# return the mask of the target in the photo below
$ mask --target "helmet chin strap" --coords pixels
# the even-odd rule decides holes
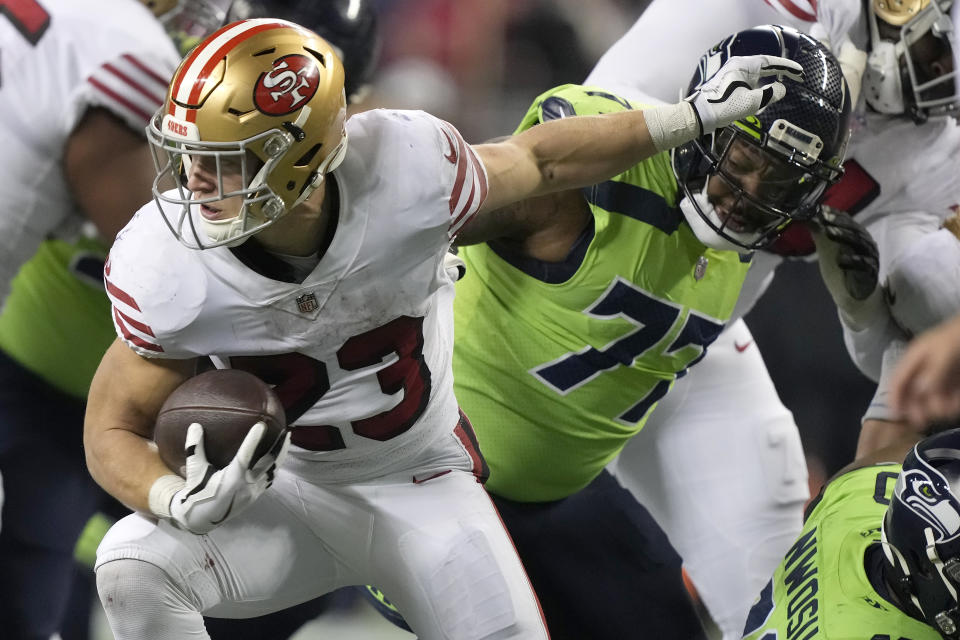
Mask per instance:
[[[898,591],[897,595],[902,598],[905,595],[909,598],[910,602],[921,615],[925,616],[923,609],[917,597],[912,588],[905,585],[911,582],[911,574],[909,566],[898,549],[889,543],[886,536],[886,526],[881,526],[881,543],[884,554],[890,565],[898,570],[903,578],[903,591]]]
[[[946,566],[940,557],[936,545],[933,529],[927,527],[924,532],[927,544],[926,549],[927,558],[935,568],[940,579],[946,588],[956,606],[958,596],[957,591],[952,582],[945,573]],[[949,638],[957,638],[960,631],[957,622],[957,607],[955,606],[936,613],[934,619],[941,634]]]
[[[200,222],[204,233],[212,243],[220,243],[238,236],[243,233],[246,216],[241,213],[231,218],[220,220],[210,220],[201,216]],[[246,240],[245,236],[237,238],[234,242],[227,242],[225,246],[230,247],[237,246]]]
[[[713,206],[706,195],[706,186],[698,193],[693,193],[692,197],[684,197],[679,204],[680,209],[689,225],[700,242],[710,248],[726,251],[744,252],[745,248],[720,235],[704,218],[708,217],[712,223],[718,227],[722,224]],[[735,232],[727,232],[734,237],[741,238],[745,245],[755,240]]]

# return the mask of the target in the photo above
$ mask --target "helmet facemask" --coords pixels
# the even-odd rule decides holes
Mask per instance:
[[[819,41],[790,27],[764,25],[730,35],[705,53],[688,85],[687,96],[695,93],[731,56],[772,55],[789,58],[804,67],[804,79],[800,82],[783,77],[787,95],[749,117],[671,150],[673,170],[684,197],[679,207],[700,241],[711,248],[739,251],[765,248],[792,222],[812,219],[826,187],[839,178],[849,132],[850,106],[849,93],[838,61]]]
[[[826,187],[841,176],[841,170],[818,159],[823,144],[819,137],[782,120],[776,122],[769,132],[762,132],[750,125],[739,122],[689,143],[694,149],[684,149],[680,153],[693,153],[702,157],[699,163],[679,163],[689,169],[686,175],[676,174],[686,199],[681,208],[693,207],[702,222],[729,244],[709,243],[714,249],[753,250],[762,248],[772,242],[791,221],[811,219]],[[699,222],[687,215],[696,232]]]
[[[863,81],[865,98],[870,107],[879,112],[892,115],[908,115],[919,124],[931,117],[951,114],[957,111],[960,100],[956,89],[953,51],[955,36],[949,10],[953,0],[915,0],[888,8],[889,3],[871,0],[869,14],[871,49]]]

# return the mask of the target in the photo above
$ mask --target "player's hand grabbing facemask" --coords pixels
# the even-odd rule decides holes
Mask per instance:
[[[289,446],[290,434],[285,434],[273,449],[254,462],[252,457],[266,430],[264,423],[258,422],[248,433],[233,459],[225,468],[217,470],[207,460],[204,449],[202,425],[195,423],[190,425],[185,439],[186,461],[186,477],[184,485],[174,494],[169,504],[170,519],[177,527],[199,534],[205,534],[247,508],[271,485],[278,467],[282,464]]]
[[[810,226],[817,249],[818,260],[822,277],[830,293],[849,326],[856,331],[870,324],[875,314],[884,306],[881,290],[878,286],[879,256],[876,243],[867,231],[848,214],[823,205],[818,215]]]
[[[694,93],[685,99],[693,105],[700,127],[700,134],[709,133],[759,111],[768,105],[784,97],[787,90],[783,83],[778,80],[758,87],[762,78],[773,76],[784,77],[800,82],[803,78],[801,65],[786,58],[764,55],[747,56],[732,57],[708,80]]]

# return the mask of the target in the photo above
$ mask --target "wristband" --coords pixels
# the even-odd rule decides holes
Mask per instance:
[[[701,131],[701,126],[693,105],[686,101],[682,101],[676,104],[656,107],[643,111],[648,131],[654,145],[658,151],[666,151],[698,137]]]
[[[149,491],[148,503],[149,509],[153,514],[162,519],[169,519],[171,516],[170,505],[175,494],[185,486],[185,480],[177,475],[168,474],[158,478],[152,485]]]

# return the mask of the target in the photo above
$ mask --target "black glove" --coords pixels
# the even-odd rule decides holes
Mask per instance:
[[[867,230],[852,218],[848,213],[823,205],[813,221],[816,229],[823,233],[828,240],[836,244],[837,250],[835,261],[837,267],[842,270],[844,286],[849,296],[855,300],[862,301],[869,297],[878,286],[879,256],[876,243]]]

